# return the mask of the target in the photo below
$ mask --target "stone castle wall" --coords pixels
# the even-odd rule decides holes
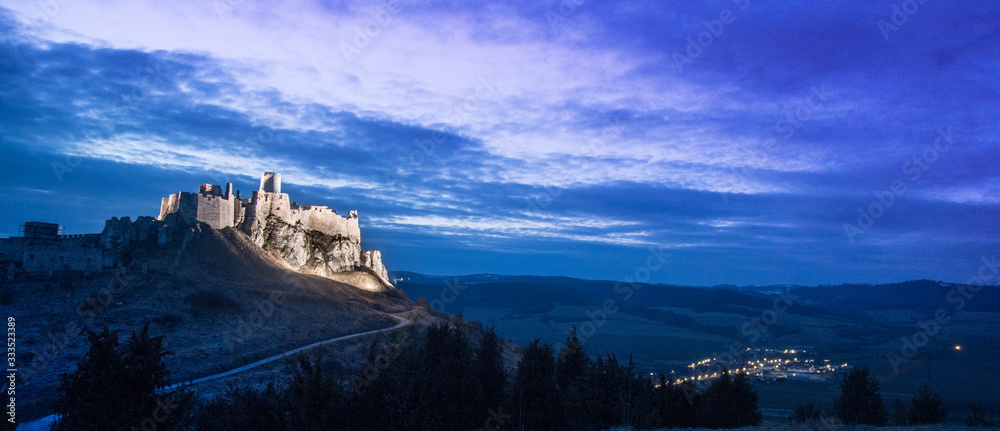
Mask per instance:
[[[235,215],[235,206],[240,204],[236,200],[231,197],[220,196],[208,194],[199,193],[196,195],[197,205],[197,214],[196,219],[205,223],[215,229],[221,229],[235,226],[234,213]]]
[[[28,238],[18,237],[0,239],[0,261],[7,262],[14,262],[20,264],[23,270],[30,272],[43,272],[57,270],[87,271],[100,269],[104,266],[105,258],[104,248],[100,245],[100,234],[82,234],[78,235],[62,235],[53,240],[39,241]]]
[[[252,236],[259,245],[260,232],[267,228],[268,218],[273,217],[290,226],[299,226],[302,230],[319,232],[334,237],[343,237],[351,241],[360,243],[361,237],[357,213],[352,211],[347,218],[340,216],[333,210],[325,206],[295,205],[285,193],[271,193],[258,190],[253,193],[253,197],[245,210],[244,230]]]
[[[346,218],[327,206],[299,205],[289,199],[289,195],[281,192],[281,174],[267,172],[262,174],[259,189],[253,192],[251,199],[240,199],[238,191],[234,197],[231,183],[224,187],[202,183],[198,193],[179,192],[162,199],[159,220],[164,220],[168,215],[177,214],[186,220],[202,222],[216,229],[235,227],[247,234],[254,243],[263,248],[274,252],[293,268],[300,271],[323,275],[352,270],[362,267],[371,270],[387,285],[391,286],[379,252],[362,250],[358,213],[351,210]]]
[[[161,199],[161,207],[158,219],[163,220],[167,215],[177,213],[181,215],[185,220],[203,222],[216,229],[222,229],[228,227],[234,227],[241,218],[242,214],[242,206],[240,200],[230,195],[216,194],[212,191],[195,193],[185,192],[180,192]]]
[[[100,235],[92,234],[88,235],[78,235],[62,236],[56,243],[34,243],[25,240],[22,265],[24,270],[30,272],[40,272],[56,270],[88,271],[101,269],[104,265],[104,250],[100,245]]]
[[[166,244],[178,228],[193,222],[201,222],[214,229],[238,228],[248,235],[253,242],[262,248],[273,252],[295,270],[325,276],[362,269],[375,274],[386,287],[392,288],[379,251],[362,250],[358,213],[351,210],[345,218],[326,206],[298,205],[281,191],[280,174],[266,172],[262,177],[260,190],[254,191],[251,199],[241,199],[238,192],[234,195],[231,183],[224,188],[217,185],[201,183],[198,193],[180,192],[162,198],[159,217],[139,217],[134,222],[128,217],[109,219],[101,234],[63,235],[56,238],[0,238],[0,262],[10,262],[30,272],[58,270],[87,271],[113,267],[131,259],[131,252],[139,248]]]
[[[25,238],[21,237],[13,237],[9,238],[0,238],[0,262],[13,261],[20,261],[24,255]]]

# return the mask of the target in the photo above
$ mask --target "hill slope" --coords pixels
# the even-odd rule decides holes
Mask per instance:
[[[124,330],[123,336],[150,321],[152,334],[165,336],[165,346],[174,353],[166,359],[171,381],[185,380],[232,368],[300,346],[338,336],[390,326],[396,323],[387,313],[404,313],[413,309],[412,303],[397,292],[372,292],[350,284],[378,283],[371,274],[364,272],[344,273],[341,281],[293,272],[283,262],[251,243],[243,233],[230,229],[216,230],[196,225],[184,239],[166,247],[150,247],[137,250],[130,264],[119,272],[20,274],[5,284],[4,311],[17,319],[19,364],[24,385],[19,393],[19,411],[25,419],[47,414],[55,397],[59,374],[72,371],[86,350],[86,337],[79,333],[82,328],[95,329],[103,325]]]

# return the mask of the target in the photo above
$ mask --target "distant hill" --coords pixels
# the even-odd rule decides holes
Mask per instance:
[[[509,305],[526,301],[534,306],[548,299],[566,304],[597,303],[605,299],[624,296],[615,290],[615,285],[620,290],[631,288],[641,304],[666,305],[674,307],[689,307],[703,311],[718,311],[743,307],[758,308],[767,307],[774,297],[786,292],[796,297],[795,303],[813,313],[854,317],[858,311],[905,309],[928,311],[956,306],[959,292],[952,292],[963,285],[926,280],[918,280],[881,285],[855,284],[811,286],[791,285],[745,286],[727,285],[705,286],[686,286],[575,279],[570,277],[518,276],[483,274],[456,276],[427,275],[402,271],[390,271],[390,277],[399,280],[399,286],[409,297],[433,299],[447,286],[446,282],[463,286],[476,286],[456,298],[455,306],[482,305],[489,301],[497,300]],[[965,293],[972,296],[963,301],[963,311],[1000,311],[1000,290],[995,286],[984,286]],[[515,299],[526,292],[544,297]]]
[[[502,337],[523,345],[537,338],[560,347],[574,325],[582,333],[586,350],[592,356],[610,353],[635,359],[644,372],[660,373],[683,372],[688,364],[729,351],[731,346],[787,349],[807,345],[820,357],[857,366],[870,365],[882,381],[886,398],[908,397],[931,376],[955,412],[964,411],[972,401],[1000,400],[1000,393],[991,382],[1000,381],[1000,345],[995,334],[1000,333],[1000,286],[967,286],[924,280],[881,285],[802,286],[721,286],[699,287],[584,280],[562,277],[510,276],[486,274],[459,276],[431,276],[397,271],[389,276],[398,279],[397,288],[414,300],[425,298],[432,307],[449,314],[462,313],[464,318],[495,326]],[[829,404],[836,389],[831,381],[820,386],[803,383],[761,387],[763,407],[780,409],[809,400],[820,406]],[[902,365],[893,366],[890,354],[898,358],[907,355]]]

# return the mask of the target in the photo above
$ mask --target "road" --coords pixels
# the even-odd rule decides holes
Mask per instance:
[[[164,392],[229,376],[287,357],[326,344],[377,333],[391,331],[401,328],[410,324],[410,320],[396,315],[389,315],[400,322],[391,327],[385,328],[342,336],[310,344],[227,371],[183,382],[179,382],[162,388],[158,392]],[[32,422],[22,424],[19,428],[28,431],[35,431],[48,430],[50,426],[57,416],[53,414]]]
[[[355,333],[322,341],[298,348],[267,358],[227,371],[183,382],[173,384],[160,389],[159,392],[164,392],[183,387],[201,383],[233,375],[298,353],[318,347],[322,345],[362,336],[383,332],[391,331],[410,324],[410,320],[396,315],[389,315],[400,322],[394,326],[360,333]]]

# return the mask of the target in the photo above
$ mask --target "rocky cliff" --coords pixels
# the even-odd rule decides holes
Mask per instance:
[[[279,218],[270,216],[260,230],[251,230],[250,237],[261,248],[275,253],[294,269],[304,272],[329,277],[342,272],[356,270],[369,270],[380,278],[390,288],[387,271],[382,263],[380,252],[362,250],[360,242],[344,235],[329,235],[320,231],[307,229],[300,223],[290,225]]]
[[[382,284],[382,289],[393,289],[382,261],[380,252],[362,250],[360,241],[343,235],[331,235],[304,227],[301,222],[291,225],[276,216],[269,216],[266,221],[249,228],[249,232],[233,229],[239,235],[247,235],[252,242],[265,251],[269,252],[296,271],[341,280],[340,275],[354,271],[365,271],[379,280],[374,285]],[[177,247],[180,254],[192,235],[198,235],[205,226],[197,221],[185,219],[181,214],[173,213],[159,221],[150,217],[140,217],[133,222],[129,217],[113,218],[107,221],[100,237],[100,244],[105,250],[105,267],[126,266],[130,265],[135,255],[145,248],[154,247]],[[370,283],[366,283],[365,290],[371,290]]]
[[[241,198],[238,190],[234,195],[231,182],[224,188],[218,185],[202,183],[197,193],[180,192],[161,199],[160,221],[179,219],[192,223],[203,223],[215,229],[234,228],[248,236],[253,243],[265,250],[273,253],[291,268],[303,272],[333,278],[355,270],[375,276],[382,288],[393,289],[379,251],[362,251],[359,219],[356,211],[350,211],[347,217],[342,217],[329,207],[313,205],[299,205],[281,190],[280,174],[265,171],[262,175],[260,186],[249,199]],[[128,235],[125,227],[115,227],[109,234],[109,242],[122,243]]]

